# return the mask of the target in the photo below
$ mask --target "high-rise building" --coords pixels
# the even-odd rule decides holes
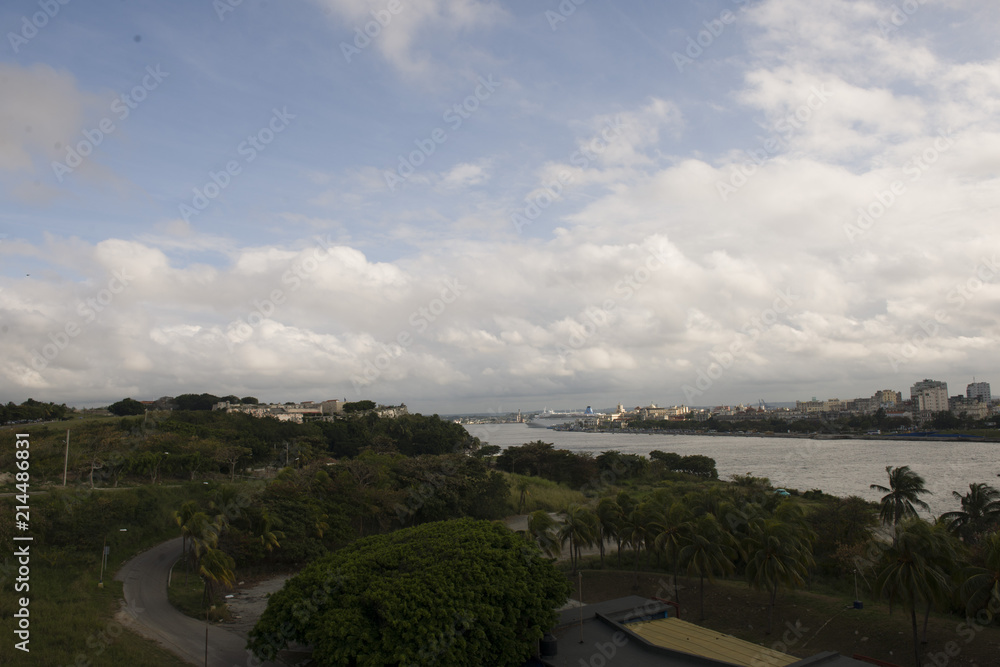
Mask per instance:
[[[917,410],[934,412],[947,411],[949,407],[947,388],[947,382],[925,379],[914,384],[911,388],[911,398],[913,405]]]
[[[991,402],[991,395],[990,384],[987,382],[973,382],[968,385],[966,395],[968,399],[974,399],[978,400],[982,403],[989,405]]]

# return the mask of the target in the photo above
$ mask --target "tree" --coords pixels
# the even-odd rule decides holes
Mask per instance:
[[[985,483],[971,483],[969,492],[964,495],[959,494],[956,490],[952,492],[953,496],[960,500],[961,510],[947,512],[941,515],[940,519],[948,524],[949,529],[961,537],[966,543],[973,543],[978,540],[980,535],[992,528],[1000,521],[1000,491]]]
[[[354,402],[348,402],[343,404],[342,409],[344,413],[348,413],[363,412],[373,410],[377,407],[375,402],[370,400],[361,400]]]
[[[591,509],[572,503],[563,513],[564,523],[560,533],[560,537],[562,544],[569,540],[571,565],[575,573],[578,568],[581,547],[591,546],[597,540],[598,524],[597,516]]]
[[[549,558],[557,558],[561,551],[561,544],[558,538],[557,522],[545,510],[536,510],[529,515],[527,533],[538,545]]]
[[[145,413],[145,406],[141,403],[131,398],[126,398],[111,405],[107,408],[111,413],[117,416],[121,416],[140,415]]]
[[[247,447],[236,445],[221,446],[216,448],[214,456],[217,461],[228,464],[229,468],[231,482],[234,481],[236,468],[239,461],[252,455],[252,449]]]
[[[773,613],[779,584],[790,586],[804,586],[809,567],[813,564],[811,546],[808,540],[800,537],[802,533],[791,525],[774,518],[756,520],[751,522],[747,538],[744,543],[743,550],[747,558],[746,577],[751,586],[770,593],[768,624],[767,634],[771,633],[773,625]]]
[[[530,479],[526,477],[521,477],[517,479],[516,488],[519,493],[518,508],[517,513],[522,514],[525,506],[527,497],[529,494],[528,490],[530,486]]]
[[[311,563],[269,599],[269,605],[250,634],[248,647],[261,659],[271,659],[291,641],[313,646],[316,664],[367,667],[403,664],[433,664],[445,667],[471,664],[520,665],[529,657],[536,643],[558,618],[554,609],[563,604],[571,591],[566,579],[538,549],[500,524],[469,519],[428,523],[362,539]]]
[[[735,569],[733,561],[737,553],[728,543],[729,537],[713,514],[702,514],[693,523],[689,542],[680,550],[679,559],[689,575],[694,575],[700,577],[700,618],[704,620],[704,583],[706,578],[712,582],[716,574],[731,574]]]
[[[673,573],[673,589],[674,601],[679,603],[679,588],[677,582],[681,551],[688,542],[691,528],[691,514],[687,506],[680,502],[675,502],[650,526],[654,534],[654,545],[666,558]]]
[[[1000,603],[1000,532],[992,534],[983,541],[983,566],[968,566],[963,573],[963,582],[960,589],[961,598],[965,605],[965,613],[967,618],[975,618],[981,610],[988,609],[992,617],[996,615],[997,607]]]
[[[650,533],[649,529],[650,523],[647,519],[645,503],[643,503],[624,516],[620,526],[621,536],[625,542],[633,547],[635,558],[635,585],[638,586],[638,577],[641,549],[649,537]]]
[[[190,535],[191,522],[192,518],[198,511],[198,503],[193,500],[189,500],[182,503],[180,509],[173,512],[173,517],[175,522],[181,530],[182,534],[182,555],[187,556],[187,541]]]
[[[598,523],[598,542],[602,567],[604,562],[605,543],[610,539],[619,540],[623,517],[621,508],[616,501],[608,497],[604,497],[597,503],[596,512]],[[619,550],[619,567],[620,565],[620,548]]]
[[[918,518],[911,518],[895,525],[893,543],[884,551],[882,567],[873,585],[875,594],[880,597],[887,597],[891,600],[897,599],[910,609],[915,665],[920,666],[919,636],[915,609],[922,603],[929,604],[943,597],[949,589],[948,577],[928,557],[928,552],[932,550],[935,537],[929,524]]]
[[[198,572],[203,579],[205,586],[203,596],[203,604],[209,605],[214,603],[214,586],[219,585],[229,588],[235,585],[235,577],[234,573],[235,565],[233,558],[220,549],[206,548],[199,561]]]
[[[876,484],[871,484],[869,488],[887,494],[881,498],[879,517],[883,524],[897,525],[904,519],[918,516],[916,509],[930,510],[928,504],[919,499],[919,495],[932,493],[925,486],[924,478],[906,466],[895,467],[887,465],[886,469],[889,479],[889,488]]]
[[[220,401],[220,398],[211,394],[204,393],[199,395],[193,394],[183,394],[176,397],[173,400],[178,410],[186,410],[197,411],[199,410],[210,411],[214,405]]]

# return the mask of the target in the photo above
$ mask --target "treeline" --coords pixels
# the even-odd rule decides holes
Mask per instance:
[[[233,558],[238,568],[263,564],[283,566],[301,564],[367,535],[384,533],[405,526],[452,518],[499,519],[506,514],[510,489],[504,476],[489,469],[482,460],[462,454],[433,455],[413,457],[367,449],[356,458],[334,464],[315,464],[303,469],[286,468],[266,485],[222,485],[208,503],[203,499],[176,516],[183,533],[204,541]]]
[[[910,417],[888,416],[885,410],[881,408],[874,413],[845,415],[836,417],[820,416],[792,420],[782,419],[779,415],[759,416],[752,414],[737,420],[726,420],[715,417],[700,421],[692,419],[678,420],[632,420],[628,422],[628,430],[691,431],[727,433],[736,432],[769,433],[861,433],[871,430],[891,431],[912,429],[915,425]],[[956,415],[949,411],[942,411],[933,414],[930,420],[921,426],[941,430],[968,429],[983,430],[1000,428],[1000,422],[994,417],[976,419],[964,413]],[[602,429],[613,430],[617,428],[613,422],[601,424]]]
[[[64,404],[44,403],[30,398],[19,405],[9,402],[5,405],[0,405],[0,424],[69,419],[74,410]]]
[[[539,477],[576,488],[589,488],[619,483],[625,480],[654,481],[661,478],[665,472],[679,472],[712,479],[717,478],[716,462],[709,457],[700,455],[685,456],[653,450],[648,459],[643,456],[615,451],[605,451],[595,457],[588,453],[576,453],[563,449],[556,449],[553,444],[543,442],[539,440],[519,446],[508,447],[494,459],[498,469],[517,474]]]
[[[117,486],[124,482],[156,483],[166,480],[185,480],[224,474],[231,479],[247,468],[306,466],[315,461],[355,457],[366,448],[414,456],[476,451],[480,444],[460,425],[432,416],[411,414],[385,419],[372,412],[358,412],[332,422],[310,422],[299,424],[235,413],[206,410],[187,411],[178,410],[154,412],[111,420],[87,420],[73,424],[69,452],[69,479],[90,486]],[[58,426],[32,427],[32,468],[35,479],[62,479],[66,431]],[[0,466],[13,466],[13,450],[0,451]]]
[[[917,615],[924,616],[924,635],[930,610],[948,611],[966,620],[966,628],[993,624],[1000,609],[1000,490],[983,483],[971,484],[967,493],[952,492],[961,509],[944,513],[931,523],[917,516],[917,509],[929,509],[919,496],[929,493],[922,477],[906,467],[889,467],[889,486],[872,484],[872,488],[885,494],[877,505],[858,498],[833,498],[814,490],[794,499],[777,496],[767,479],[738,474],[730,484],[703,484],[694,488],[680,481],[643,493],[610,488],[601,497],[568,506],[560,523],[541,510],[531,514],[525,535],[552,557],[568,552],[574,569],[579,568],[582,548],[598,545],[603,565],[607,544],[615,544],[618,564],[662,570],[702,580],[734,575],[745,578],[753,587],[769,593],[772,612],[778,588],[801,587],[817,576],[830,575],[844,580],[857,572],[870,596],[903,606],[910,616],[916,664],[920,664]],[[679,597],[675,579],[673,597]]]

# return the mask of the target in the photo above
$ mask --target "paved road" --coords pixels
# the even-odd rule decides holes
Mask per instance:
[[[205,665],[206,623],[187,616],[177,610],[168,602],[166,584],[170,567],[182,556],[182,539],[179,537],[156,546],[129,561],[116,574],[115,579],[124,582],[123,586],[127,613],[135,619],[130,625],[131,629],[155,641],[191,664]],[[208,630],[208,664],[212,667],[278,666],[273,662],[260,663],[245,647],[246,637],[214,624]]]

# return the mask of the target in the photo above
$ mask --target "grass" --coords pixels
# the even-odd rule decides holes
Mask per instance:
[[[72,499],[76,490],[82,493],[79,506],[67,506],[60,501],[62,492],[31,496],[31,526],[34,540],[30,550],[30,588],[27,592],[14,590],[17,564],[11,552],[0,556],[0,635],[14,638],[15,620],[12,615],[19,607],[18,598],[29,596],[30,654],[33,663],[48,665],[96,665],[111,664],[180,666],[186,664],[155,644],[127,630],[131,619],[121,612],[123,595],[121,582],[114,581],[114,574],[121,564],[142,550],[177,535],[177,530],[164,514],[191,493],[183,489],[149,488],[91,496],[87,490],[69,489],[67,498]],[[0,541],[11,544],[15,498],[0,498]],[[20,654],[9,639],[0,644],[0,664],[23,664]],[[56,519],[71,517],[73,529],[78,531],[84,521],[86,541],[51,527]],[[98,584],[101,574],[101,548],[106,534],[110,551],[102,589]],[[58,546],[51,543],[72,538],[74,546]],[[115,527],[128,527],[126,532],[116,532]],[[205,492],[197,486],[190,491]]]
[[[32,664],[46,665],[107,664],[182,666],[186,664],[171,653],[127,630],[131,619],[125,614],[119,614],[123,586],[106,573],[103,588],[98,588],[99,562],[96,556],[90,559],[50,552],[39,551],[32,554],[29,591],[30,635],[30,657]],[[16,599],[24,593],[12,594],[7,589],[9,581],[0,600],[0,633],[6,638],[0,646],[0,664],[27,664],[27,657],[13,647],[14,620],[11,615],[16,611]]]
[[[510,495],[508,499],[508,508],[511,514],[518,514],[520,491],[517,484],[522,480],[529,480],[523,513],[528,513],[536,510],[555,511],[560,511],[567,508],[570,504],[587,502],[587,498],[582,492],[572,489],[565,485],[537,477],[528,477],[504,472],[500,472],[507,478],[510,489]]]
[[[168,589],[168,600],[173,606],[186,615],[202,620],[206,619],[206,610],[210,621],[214,622],[232,620],[226,604],[214,604],[207,607],[204,603],[204,585],[201,577],[186,572],[186,568],[182,558],[175,565]]]

